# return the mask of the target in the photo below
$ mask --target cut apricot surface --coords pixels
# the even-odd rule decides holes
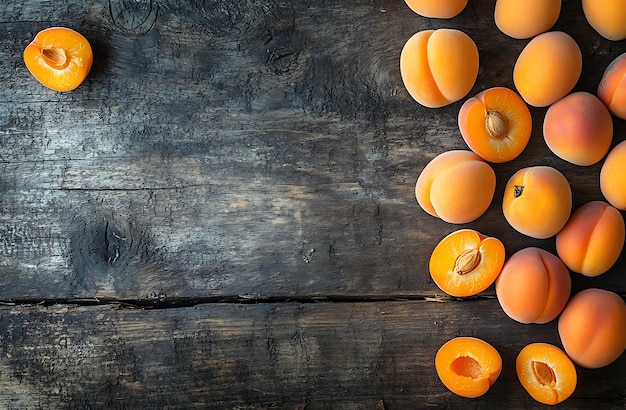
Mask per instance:
[[[459,128],[463,138],[470,149],[487,161],[497,163],[509,161],[519,156],[528,144],[532,129],[532,118],[529,108],[520,96],[509,88],[503,87],[493,87],[478,94],[466,100],[459,111],[458,120]]]
[[[440,347],[435,358],[435,367],[441,381],[449,390],[458,395],[469,398],[479,397],[487,392],[500,375],[502,367],[502,360],[500,354],[493,346],[481,339],[470,337],[458,337],[450,340]]]
[[[575,366],[565,352],[553,345],[545,343],[533,343],[526,346],[521,350],[516,359],[516,371],[519,381],[527,392],[537,401],[543,404],[554,405],[562,402],[572,395],[577,385],[577,375]]]
[[[56,91],[69,91],[79,86],[86,78],[91,68],[93,60],[92,48],[86,38],[76,31],[63,27],[52,27],[39,32],[25,50],[23,56],[26,67],[36,79],[44,85]]]
[[[489,287],[496,279],[504,263],[505,257],[505,249],[503,244],[498,238],[488,237],[472,229],[460,229],[448,235],[440,241],[431,255],[429,266],[431,277],[440,289],[452,296],[461,297],[476,295]]]

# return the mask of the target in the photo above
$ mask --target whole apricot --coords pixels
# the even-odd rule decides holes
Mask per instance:
[[[551,151],[559,157],[573,164],[583,166],[593,165],[601,160],[609,151],[613,136],[613,123],[611,115],[606,106],[594,95],[583,91],[572,93],[557,101],[549,107],[544,117],[543,128],[544,140]]]
[[[529,108],[519,95],[506,87],[494,87],[483,91],[465,101],[459,112],[458,123],[463,139],[471,150],[489,162],[499,163],[509,161],[520,155],[526,147],[529,141],[532,129],[532,118]]]
[[[410,9],[416,13],[424,17],[433,18],[448,19],[457,16],[466,6],[469,0],[442,0],[438,1],[426,0],[404,0]]]
[[[556,169],[548,166],[533,166],[521,169],[511,176],[505,187],[502,207],[505,218],[510,225],[519,232],[533,238],[544,239],[554,236],[563,228],[570,216],[572,205],[572,195],[570,185],[564,175]]]
[[[599,368],[608,365],[616,360],[626,350],[626,304],[620,296],[613,292],[607,290],[595,288],[590,288],[581,291],[572,297],[561,314],[558,323],[558,330],[562,345],[570,358],[578,365],[587,368]]]
[[[494,17],[496,25],[503,33],[513,38],[520,39],[527,39],[548,31],[556,22],[560,14],[561,6],[561,0],[497,0],[495,7]]]
[[[582,54],[575,40],[569,35],[560,31],[550,31],[536,36],[524,47],[517,59],[514,67],[513,78],[516,89],[525,101],[530,105],[537,107],[545,107],[555,102],[569,93],[579,80],[582,70]]]
[[[56,91],[69,91],[74,89],[84,81],[92,66],[93,56],[91,47],[87,39],[77,32],[71,29],[63,27],[52,27],[39,32],[24,51],[23,56],[26,67],[36,79],[44,85]]]
[[[457,29],[443,29],[421,31],[410,37],[403,47],[400,58],[400,71],[403,82],[408,92],[418,103],[430,108],[438,108],[455,102],[466,96],[472,88],[477,78],[479,65],[479,54],[475,43],[468,35]]]
[[[474,153],[468,150],[452,150],[440,154],[428,163],[418,177],[415,188],[415,192],[418,203],[426,212],[447,222],[457,224],[468,223],[480,217],[488,208],[492,201],[495,190],[496,179],[494,170],[484,160]]]
[[[602,194],[611,205],[620,210],[626,210],[626,141],[621,141],[610,151],[601,167],[600,176],[600,186]]]
[[[462,397],[473,398],[484,395],[496,381],[502,371],[502,360],[500,354],[492,345],[481,339],[473,337],[456,337],[443,344],[438,351],[435,358],[435,365],[438,376],[444,385],[452,392]]]
[[[597,92],[599,98],[608,108],[612,114],[621,119],[626,119],[626,52],[617,57],[606,67],[599,84]]]
[[[603,201],[593,201],[584,204],[574,212],[564,227],[556,236],[556,245],[557,253],[570,270],[591,277],[597,276],[609,270],[615,263],[621,254],[625,240],[625,224],[621,213],[615,208]]]
[[[600,35],[609,40],[617,41],[626,39],[626,1],[622,0],[582,0],[583,12],[588,22]]]
[[[551,321],[559,315],[567,304],[571,290],[571,281],[570,274],[566,266],[558,257],[547,251],[536,247],[529,247],[516,252],[506,261],[495,283],[496,295],[502,310],[511,318],[523,324],[534,323],[543,324]]]

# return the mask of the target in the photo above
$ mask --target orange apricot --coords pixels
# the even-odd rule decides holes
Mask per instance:
[[[494,18],[497,27],[505,34],[513,38],[520,39],[527,39],[548,31],[556,22],[560,14],[561,6],[561,0],[497,0],[495,7]]]
[[[448,19],[457,16],[466,6],[469,0],[444,0],[440,1],[424,0],[405,0],[406,3],[412,11],[424,17],[433,18]]]
[[[25,50],[23,56],[26,67],[36,79],[44,85],[56,91],[69,91],[74,89],[84,81],[92,66],[93,56],[91,46],[85,37],[73,30],[62,27],[52,27],[39,32]]]
[[[452,150],[440,154],[428,163],[418,177],[415,188],[415,194],[419,205],[429,214],[450,223],[459,224],[470,222],[480,217],[488,208],[492,201],[495,190],[496,180],[495,173],[489,164],[477,155],[469,150]]]
[[[600,35],[609,40],[617,41],[626,39],[626,1],[622,0],[582,0],[583,12],[588,22]]]
[[[601,160],[609,151],[613,136],[613,123],[611,115],[606,106],[593,94],[581,91],[572,93],[557,101],[549,107],[544,117],[543,128],[544,140],[551,151],[559,157],[573,164],[583,166],[593,165]]]
[[[565,352],[553,345],[545,343],[531,343],[521,350],[516,359],[516,371],[519,381],[527,392],[537,401],[543,404],[554,405],[562,402],[572,395],[577,385],[577,375],[575,366]]]
[[[601,167],[600,176],[600,186],[602,194],[611,205],[620,210],[626,210],[626,141],[622,141],[615,146],[609,153]]]
[[[572,195],[570,186],[568,181],[562,173],[556,169],[548,166],[532,166],[519,170],[511,176],[505,187],[502,205],[503,213],[507,221],[514,229],[523,234],[538,239],[544,239],[554,236],[563,228],[570,216],[572,205]]]
[[[466,96],[472,88],[477,78],[479,65],[479,54],[475,43],[468,35],[457,29],[443,29],[421,31],[415,34],[405,43],[400,56],[400,71],[403,82],[408,92],[418,103],[430,108],[438,108],[455,102]]]
[[[431,277],[440,289],[450,295],[458,297],[473,296],[487,289],[496,279],[504,263],[505,257],[505,249],[503,244],[498,238],[488,237],[472,229],[461,229],[449,234],[438,243],[431,255],[429,266]]]
[[[570,270],[591,277],[595,277],[609,270],[615,263],[621,254],[625,240],[625,224],[621,213],[615,208],[603,201],[591,201],[583,205],[574,212],[565,226],[556,236],[556,246],[557,254]]]
[[[534,37],[524,48],[518,57],[514,66],[513,78],[516,89],[525,101],[529,104],[536,107],[545,107],[555,102],[569,93],[579,80],[582,70],[582,54],[575,40],[569,35],[560,31],[550,31]]]
[[[597,93],[599,98],[608,108],[612,114],[621,119],[626,119],[626,53],[624,53],[614,59],[606,68],[599,83]]]
[[[506,87],[494,87],[483,91],[465,101],[459,112],[458,119],[459,128],[463,138],[470,149],[487,161],[497,163],[509,161],[519,156],[526,147],[529,141],[532,129],[532,118],[529,108],[518,94]]]
[[[499,377],[502,367],[502,360],[500,354],[493,346],[481,339],[470,337],[457,337],[443,344],[438,351],[435,358],[435,367],[441,382],[451,391],[460,396],[470,398],[478,397],[486,393]]]
[[[558,323],[558,330],[561,342],[567,354],[577,365],[587,368],[598,368],[606,366],[618,359],[626,348],[626,304],[620,296],[611,291],[595,288],[590,288],[581,291],[573,296],[561,314]]]
[[[495,283],[496,295],[502,310],[511,318],[523,324],[534,323],[542,324],[552,321],[561,313],[569,299],[571,290],[571,281],[570,274],[565,264],[555,255],[543,249],[535,247],[528,247],[515,252],[505,263]]]

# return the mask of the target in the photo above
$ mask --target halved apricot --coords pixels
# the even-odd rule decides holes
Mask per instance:
[[[460,229],[448,235],[438,243],[431,255],[429,266],[431,277],[440,289],[452,296],[461,297],[476,295],[489,287],[496,279],[502,268],[505,258],[505,249],[503,244],[498,238],[488,237],[472,229]]]
[[[533,343],[526,346],[521,350],[516,359],[516,371],[519,381],[527,392],[537,401],[543,404],[554,405],[562,402],[572,395],[577,385],[577,375],[575,366],[565,352],[553,345],[545,343]]]
[[[93,59],[92,49],[87,39],[77,32],[71,29],[63,27],[52,27],[39,32],[25,50],[23,56],[27,68],[36,79],[44,85],[56,91],[69,91],[75,88],[83,82],[91,68]]]
[[[519,156],[528,144],[532,129],[532,119],[530,111],[523,99],[516,93],[507,87],[494,87],[481,92],[463,103],[459,112],[458,119],[459,128],[463,138],[470,149],[487,161],[497,163],[509,161]]]
[[[460,396],[470,398],[478,397],[486,393],[499,377],[502,367],[502,360],[500,354],[493,346],[481,339],[473,337],[458,337],[450,340],[440,347],[436,355],[435,362],[436,370],[441,381],[452,392]]]

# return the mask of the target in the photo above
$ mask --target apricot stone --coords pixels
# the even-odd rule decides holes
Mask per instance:
[[[412,98],[425,107],[436,108],[450,104],[459,100],[466,96],[472,88],[477,78],[479,65],[479,54],[475,43],[468,35],[457,29],[443,29],[421,31],[410,37],[403,47],[400,58],[400,70],[402,79],[405,86]]]
[[[573,164],[583,166],[593,165],[601,160],[609,151],[613,136],[613,124],[611,114],[604,104],[595,95],[585,92],[574,92],[557,101],[549,107],[544,118],[543,131],[545,141],[550,150],[559,157]]]
[[[513,38],[520,39],[527,39],[548,31],[556,22],[560,14],[561,6],[561,0],[497,0],[495,7],[494,18],[497,27],[505,34]]]
[[[452,150],[440,154],[427,164],[418,177],[415,188],[415,192],[418,203],[426,212],[447,222],[457,224],[468,223],[480,217],[488,208],[493,198],[496,182],[495,172],[484,160],[474,153],[468,150]]]
[[[600,81],[597,92],[599,98],[608,108],[612,114],[621,119],[626,119],[626,53],[624,53],[614,59],[606,68]]]
[[[626,1],[622,0],[582,0],[583,12],[588,22],[600,35],[609,40],[617,41],[626,39]]]

